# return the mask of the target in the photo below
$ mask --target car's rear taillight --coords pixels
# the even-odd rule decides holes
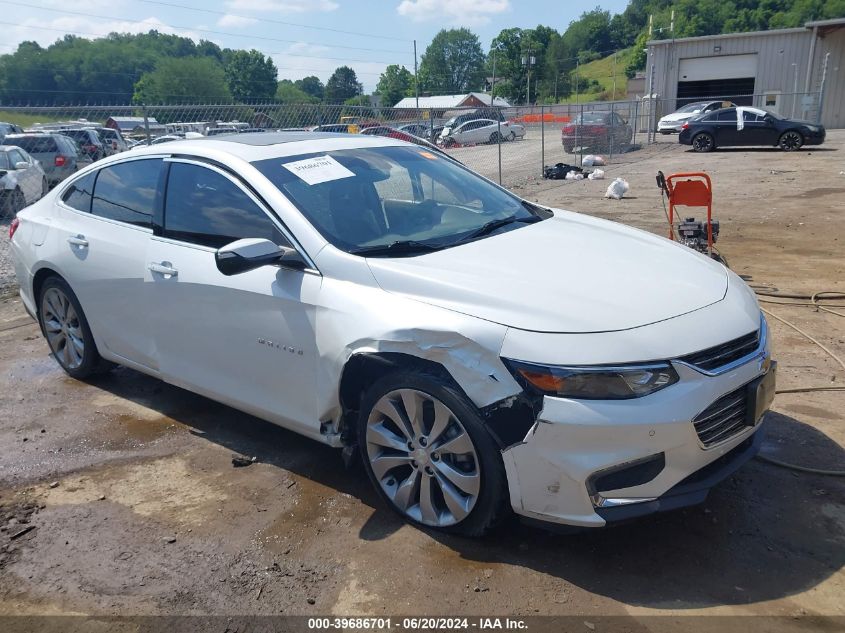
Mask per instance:
[[[573,130],[576,128],[572,125],[570,125],[563,128],[562,129],[562,133],[569,134],[570,134],[575,131]]]
[[[690,123],[686,122],[681,126],[681,129],[685,129],[684,130],[689,128],[689,124]]]
[[[63,167],[66,163],[66,159],[65,157],[61,155],[57,155],[54,160],[54,165],[57,167]]]
[[[16,217],[11,221],[9,228],[9,239],[12,239],[20,224],[20,220]]]

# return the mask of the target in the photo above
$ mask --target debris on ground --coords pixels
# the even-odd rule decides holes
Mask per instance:
[[[558,163],[553,166],[544,166],[543,173],[543,177],[547,179],[564,179],[568,178],[570,173],[582,173],[582,169],[576,166],[563,163]]]
[[[605,166],[606,164],[605,160],[602,156],[589,154],[584,156],[581,162],[582,167],[599,166]]]
[[[624,197],[625,193],[629,191],[630,187],[628,182],[619,176],[608,187],[604,197],[618,200]]]
[[[605,175],[604,171],[600,169],[596,169],[588,175],[588,179],[593,180],[599,180],[604,179]]]
[[[257,456],[248,457],[241,455],[232,455],[232,463],[234,467],[245,467],[249,466],[257,461]]]

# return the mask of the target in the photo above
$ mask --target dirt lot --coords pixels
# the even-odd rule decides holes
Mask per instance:
[[[580,616],[674,614],[845,615],[845,487],[841,479],[793,472],[755,460],[714,490],[705,505],[606,530],[570,535],[554,535],[513,522],[487,540],[471,541],[418,530],[400,522],[380,504],[361,471],[345,470],[337,452],[238,412],[123,368],[87,385],[67,378],[48,356],[46,344],[14,298],[0,306],[0,614],[576,614]],[[672,143],[660,143],[606,167],[608,177],[625,176],[632,188],[622,201],[602,199],[607,182],[526,181],[517,191],[527,198],[663,233],[666,227],[653,175],[706,169],[715,179],[715,215],[723,222],[719,246],[733,268],[753,281],[791,292],[845,291],[845,132],[832,132],[826,146],[790,154],[758,149],[695,155]],[[845,467],[845,392],[779,394],[769,418],[765,454],[804,465],[832,469]],[[771,319],[781,388],[843,385],[845,373],[831,358],[781,322]],[[845,358],[845,320],[807,307],[765,306],[810,333]],[[250,467],[232,468],[232,453],[258,457]]]

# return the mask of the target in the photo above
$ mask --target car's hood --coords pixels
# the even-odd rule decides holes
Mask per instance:
[[[728,279],[726,269],[714,261],[666,239],[618,224],[567,212],[557,212],[553,218],[445,250],[409,258],[367,259],[378,284],[386,291],[515,328],[547,332],[595,332],[628,329],[678,316],[720,301],[726,295]]]
[[[687,120],[700,114],[700,112],[686,113],[675,112],[664,116],[659,121],[666,122],[674,122]]]

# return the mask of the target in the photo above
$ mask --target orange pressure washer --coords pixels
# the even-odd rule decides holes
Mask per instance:
[[[714,254],[713,246],[719,235],[719,220],[712,220],[712,183],[708,174],[700,172],[672,174],[666,178],[662,171],[658,171],[656,179],[658,187],[661,191],[661,200],[666,210],[663,194],[665,193],[669,201],[667,219],[669,226],[669,238],[716,259],[721,259],[718,254]],[[696,221],[694,217],[687,217],[677,225],[677,236],[674,221],[677,206],[690,207],[707,207],[707,218],[705,222]]]

